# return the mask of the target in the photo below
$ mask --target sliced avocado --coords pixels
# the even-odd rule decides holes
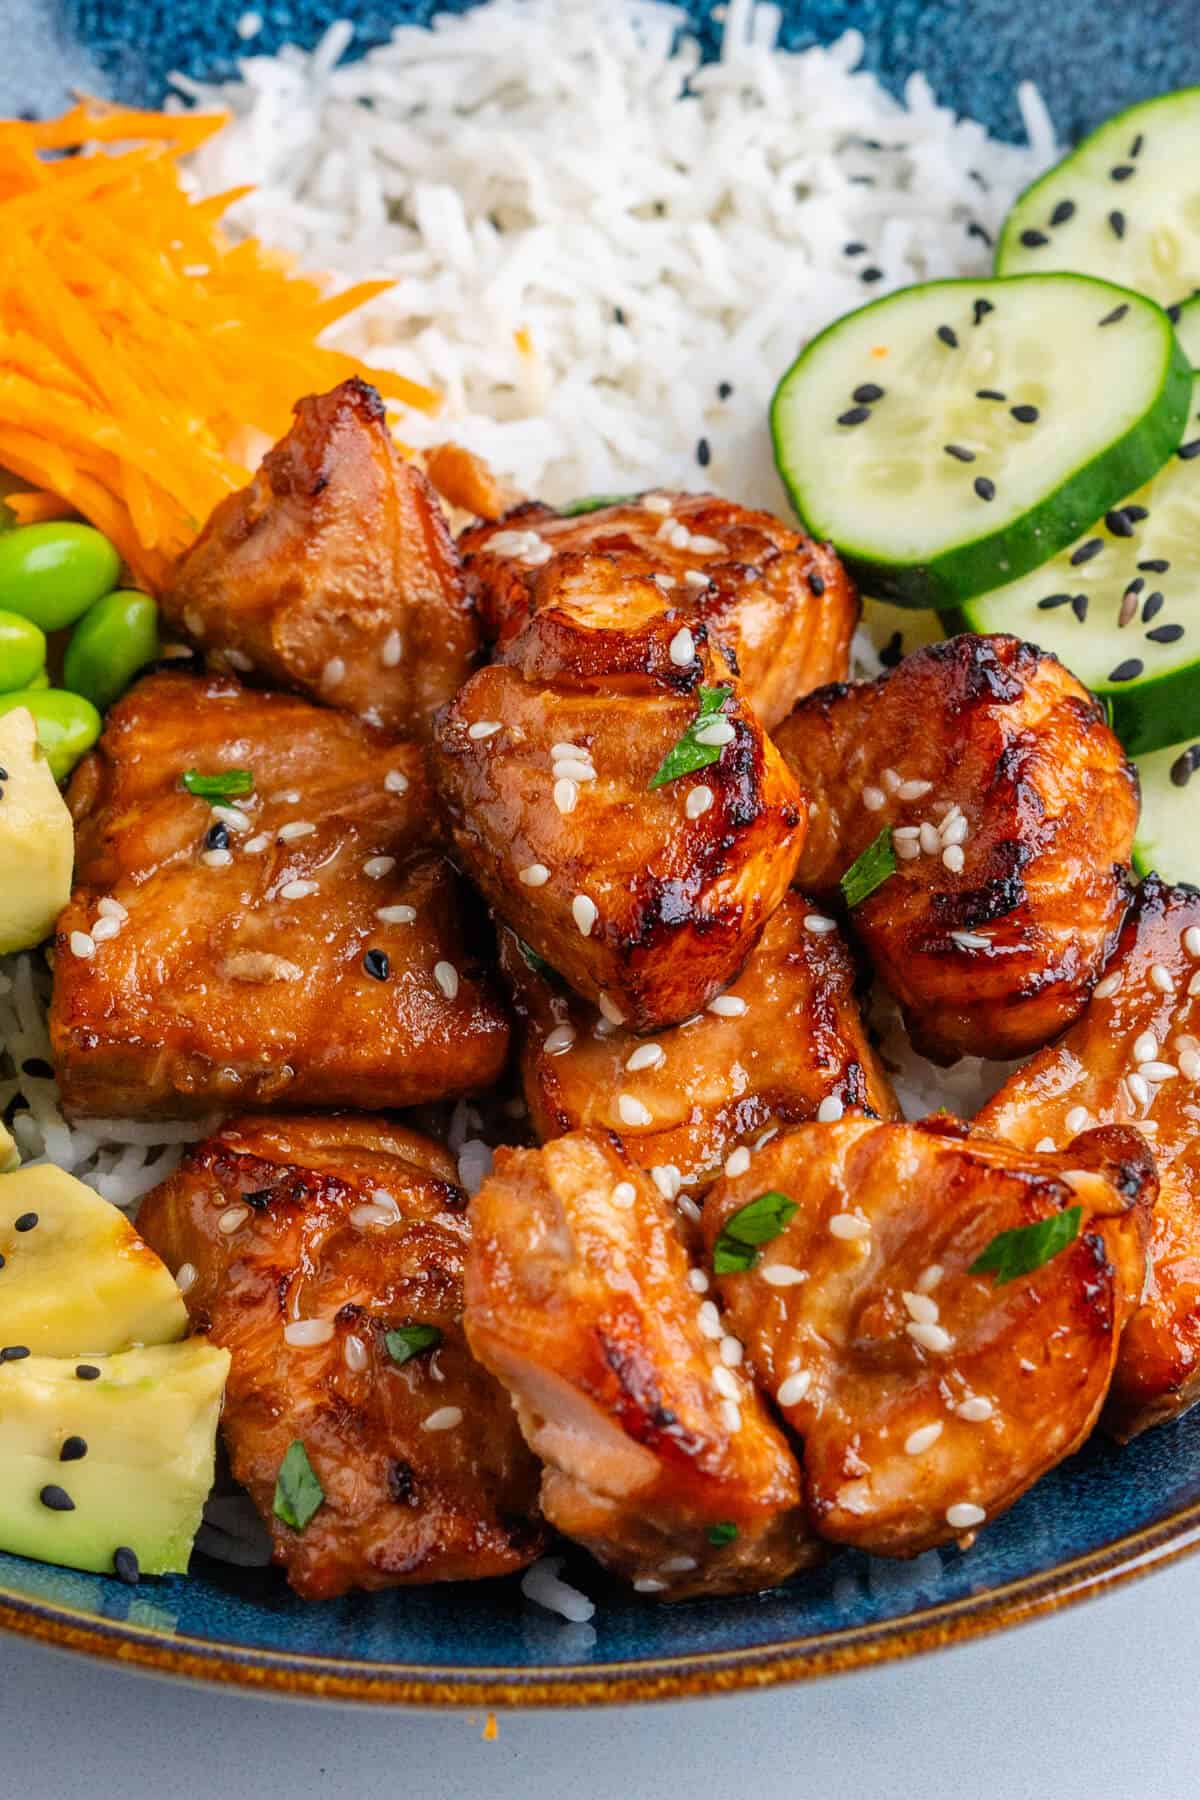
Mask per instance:
[[[16,1144],[11,1134],[0,1121],[0,1173],[5,1173],[16,1168],[19,1164],[20,1158]]]
[[[50,933],[57,917],[69,898],[74,854],[73,822],[38,740],[34,719],[23,705],[0,715],[0,791],[0,955],[36,946]]]
[[[122,1213],[77,1179],[54,1166],[38,1164],[0,1177],[0,1346],[19,1345],[45,1357],[121,1351],[135,1344],[161,1344],[182,1338],[187,1329],[187,1308],[172,1276]]]
[[[215,1435],[230,1356],[201,1337],[135,1350],[90,1361],[98,1377],[80,1378],[77,1360],[35,1356],[0,1363],[0,1548],[12,1553],[77,1568],[112,1573],[117,1550],[133,1551],[135,1566],[122,1557],[122,1568],[155,1575],[185,1571],[214,1473]]]

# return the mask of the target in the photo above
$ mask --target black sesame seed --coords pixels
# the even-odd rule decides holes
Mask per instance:
[[[1136,159],[1142,150],[1144,142],[1144,134],[1138,133],[1129,149],[1128,154],[1130,158]]]
[[[1038,407],[1027,404],[1021,404],[1012,407],[1010,411],[1014,419],[1023,424],[1031,424],[1036,422],[1040,416]]]
[[[390,967],[389,960],[385,952],[374,948],[367,950],[363,958],[363,966],[366,973],[373,978],[382,982],[388,979]]]
[[[1118,210],[1114,210],[1108,214],[1108,222],[1113,233],[1119,241],[1124,237],[1126,226],[1126,221],[1124,213]]]
[[[223,823],[218,821],[208,828],[204,840],[205,848],[209,850],[220,850],[227,849],[229,844],[229,833],[227,828]]]
[[[76,1378],[86,1381],[99,1379],[101,1372],[98,1367],[88,1364],[81,1364],[76,1366],[75,1372]]]
[[[1165,574],[1170,570],[1170,562],[1166,559],[1157,558],[1140,561],[1137,565],[1139,570],[1151,573]]]
[[[138,1584],[140,1577],[140,1565],[136,1554],[131,1548],[123,1546],[115,1550],[113,1558],[114,1573],[124,1583],[133,1586]]]
[[[1105,516],[1105,524],[1110,534],[1116,537],[1126,539],[1133,536],[1133,525],[1128,516],[1124,511],[1118,508],[1109,511]]]
[[[1130,163],[1115,165],[1110,171],[1110,179],[1116,182],[1124,182],[1136,172]]]
[[[1183,625],[1170,622],[1145,633],[1147,640],[1159,644],[1169,644],[1177,642],[1184,636],[1185,629]]]
[[[1076,214],[1076,205],[1073,201],[1066,199],[1056,205],[1050,217],[1050,223],[1052,227],[1058,227],[1066,223]]]
[[[1026,229],[1020,233],[1020,243],[1029,248],[1037,248],[1045,245],[1050,241],[1044,232],[1034,229]]]
[[[1151,622],[1162,609],[1166,599],[1161,591],[1154,591],[1147,598],[1142,609],[1142,621],[1147,624]]]
[[[81,1460],[87,1455],[88,1445],[83,1437],[76,1435],[66,1437],[61,1447],[59,1460],[63,1462],[71,1462]]]
[[[54,1079],[54,1071],[50,1063],[43,1058],[35,1057],[28,1057],[22,1063],[22,1071],[28,1076],[40,1079]]]
[[[723,381],[718,384],[716,392],[719,399],[726,400],[732,396],[734,390],[732,384],[727,381]]]
[[[70,1512],[75,1510],[75,1503],[62,1487],[55,1484],[46,1484],[40,1491],[39,1497],[42,1503],[47,1509],[59,1512]]]
[[[1037,605],[1038,610],[1053,610],[1070,603],[1073,597],[1067,593],[1055,593],[1038,600]]]
[[[1144,672],[1144,663],[1139,658],[1132,658],[1121,662],[1110,673],[1108,679],[1116,683],[1126,682],[1137,678]]]
[[[697,442],[695,452],[697,463],[702,467],[707,467],[711,461],[711,449],[707,437],[700,437]]]
[[[997,390],[984,389],[976,391],[976,398],[991,401],[1004,403],[1007,398],[1006,394]]]
[[[895,668],[903,658],[903,641],[901,632],[897,630],[892,634],[887,643],[878,652],[880,662],[884,668]]]
[[[1118,322],[1126,316],[1129,311],[1129,303],[1122,303],[1114,308],[1098,321],[1101,326],[1106,326]]]
[[[1200,744],[1193,744],[1176,758],[1170,769],[1170,779],[1173,785],[1181,788],[1186,786],[1200,760]]]
[[[9,773],[7,769],[3,767],[0,767],[0,781],[6,781],[10,779]]]
[[[0,1348],[0,1362],[6,1362],[23,1360],[31,1355],[28,1346],[14,1344]]]
[[[35,1228],[39,1221],[39,1215],[32,1211],[21,1215],[14,1221],[15,1229],[18,1233],[26,1233]]]
[[[1149,517],[1148,509],[1139,505],[1127,505],[1122,508],[1127,518],[1134,522],[1141,522]]]
[[[976,298],[973,304],[973,321],[976,326],[980,325],[984,317],[995,310],[994,303],[984,298]]]
[[[985,476],[981,476],[976,478],[973,484],[975,492],[980,499],[990,502],[995,498],[995,483]]]
[[[884,271],[875,265],[869,265],[860,271],[859,278],[862,283],[870,285],[876,283],[884,278]]]
[[[972,219],[966,226],[967,235],[983,242],[987,247],[991,247],[994,241],[991,235],[982,224]]]
[[[1092,560],[1103,548],[1103,540],[1097,537],[1087,540],[1073,551],[1069,559],[1072,566],[1079,566]]]
[[[1178,324],[1182,313],[1182,305],[1177,303],[1166,307],[1166,313],[1172,324]]]
[[[625,326],[627,322],[627,316],[623,308],[619,305],[614,307],[613,312],[613,317],[614,323],[621,326]]]
[[[1071,607],[1075,617],[1081,623],[1085,623],[1088,612],[1089,602],[1087,594],[1076,594],[1071,601]]]
[[[1176,453],[1181,460],[1189,461],[1200,455],[1200,437],[1181,446]]]
[[[865,243],[858,241],[852,241],[846,243],[843,247],[843,254],[850,257],[856,256],[866,253],[867,247]]]
[[[953,444],[947,444],[942,447],[946,454],[963,463],[972,463],[976,458],[975,453],[965,447]]]
[[[950,326],[943,324],[937,328],[936,335],[939,341],[951,348],[957,348],[959,341],[955,332]]]
[[[262,1211],[267,1207],[273,1195],[274,1190],[270,1188],[259,1189],[243,1192],[241,1196],[242,1201],[256,1211]]]
[[[884,397],[885,391],[882,387],[874,383],[862,383],[853,390],[852,399],[859,404],[873,404]]]
[[[6,1260],[2,1254],[0,1254],[0,1270],[4,1269]]]
[[[825,580],[818,574],[814,572],[809,574],[807,578],[807,584],[812,594],[819,598],[824,595],[826,588]]]
[[[839,425],[850,427],[859,425],[869,419],[871,415],[870,408],[862,405],[851,408],[837,417],[837,421]]]
[[[1127,591],[1135,596],[1141,593],[1146,585],[1144,577],[1137,575],[1129,584]]]

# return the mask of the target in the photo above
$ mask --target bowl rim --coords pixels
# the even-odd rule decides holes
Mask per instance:
[[[528,1667],[494,1665],[475,1668],[392,1662],[365,1664],[341,1657],[238,1646],[203,1637],[185,1639],[144,1625],[100,1619],[74,1608],[29,1598],[0,1586],[0,1630],[121,1666],[235,1692],[329,1702],[431,1708],[542,1708],[660,1701],[763,1688],[868,1668],[928,1651],[948,1648],[1088,1599],[1163,1568],[1200,1548],[1199,1498],[1160,1519],[1059,1564],[979,1592],[891,1618],[744,1648],[641,1659]]]

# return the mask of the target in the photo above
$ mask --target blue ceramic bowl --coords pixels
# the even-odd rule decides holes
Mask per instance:
[[[1099,1437],[1037,1487],[965,1555],[952,1548],[900,1564],[847,1553],[762,1598],[662,1607],[605,1586],[595,1566],[579,1559],[578,1577],[600,1603],[593,1628],[567,1626],[524,1602],[516,1580],[302,1605],[272,1573],[240,1572],[197,1558],[192,1576],[125,1588],[115,1582],[0,1555],[0,1626],[151,1669],[288,1694],[427,1704],[499,1705],[635,1699],[699,1693],[843,1669],[946,1643],[1046,1610],[1167,1562],[1200,1540],[1200,1411],[1119,1451]],[[1169,87],[1200,82],[1200,0],[1163,0],[1138,12],[1071,0],[1047,8],[1040,0],[810,0],[785,7],[789,45],[827,41],[852,24],[865,31],[870,64],[896,87],[914,67],[927,70],[941,98],[1013,136],[1018,130],[1011,97],[1019,78],[1037,78],[1063,134],[1077,134],[1122,105]],[[44,42],[59,34],[57,74],[80,69],[86,51],[117,98],[154,103],[173,67],[205,76],[232,72],[243,1],[63,0],[53,20],[41,9],[29,29]],[[433,0],[257,0],[266,25],[255,49],[313,40],[331,17],[353,17],[361,49],[400,19],[427,19]],[[703,23],[711,8],[705,0],[690,10]]]

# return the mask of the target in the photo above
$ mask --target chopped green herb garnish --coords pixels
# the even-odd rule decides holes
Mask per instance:
[[[852,909],[862,902],[895,872],[897,865],[890,828],[885,827],[845,872],[839,882],[847,907]]]
[[[632,503],[639,497],[634,494],[598,494],[579,498],[558,510],[561,517],[575,517],[614,506]]]
[[[736,1540],[738,1536],[738,1526],[730,1521],[723,1521],[714,1524],[708,1528],[706,1534],[709,1542],[715,1546],[723,1546]]]
[[[753,1268],[758,1260],[761,1245],[771,1241],[780,1234],[797,1211],[797,1204],[778,1191],[770,1189],[743,1206],[728,1219],[716,1241],[713,1253],[713,1270],[718,1274],[745,1272]]]
[[[411,1324],[389,1330],[385,1335],[385,1342],[389,1355],[397,1365],[401,1365],[422,1352],[436,1348],[442,1342],[443,1334],[441,1328],[425,1324]]]
[[[1075,1205],[1028,1226],[1003,1231],[995,1236],[981,1255],[970,1265],[969,1272],[973,1274],[993,1274],[996,1287],[1037,1270],[1071,1244],[1078,1237],[1083,1207]]]
[[[557,971],[542,957],[522,937],[518,936],[517,941],[521,955],[531,970],[549,980],[558,981]]]
[[[696,734],[706,722],[710,722],[721,713],[724,702],[733,690],[728,685],[715,688],[700,687],[698,713],[672,748],[667,753],[649,784],[652,790],[718,761],[725,745],[704,743]]]
[[[182,783],[187,792],[197,797],[214,800],[222,800],[251,794],[254,789],[254,778],[251,770],[235,769],[208,775],[191,768],[182,774]]]
[[[295,1439],[289,1446],[280,1466],[275,1489],[273,1509],[275,1516],[298,1532],[303,1532],[325,1500],[324,1490],[312,1467],[303,1442]]]

